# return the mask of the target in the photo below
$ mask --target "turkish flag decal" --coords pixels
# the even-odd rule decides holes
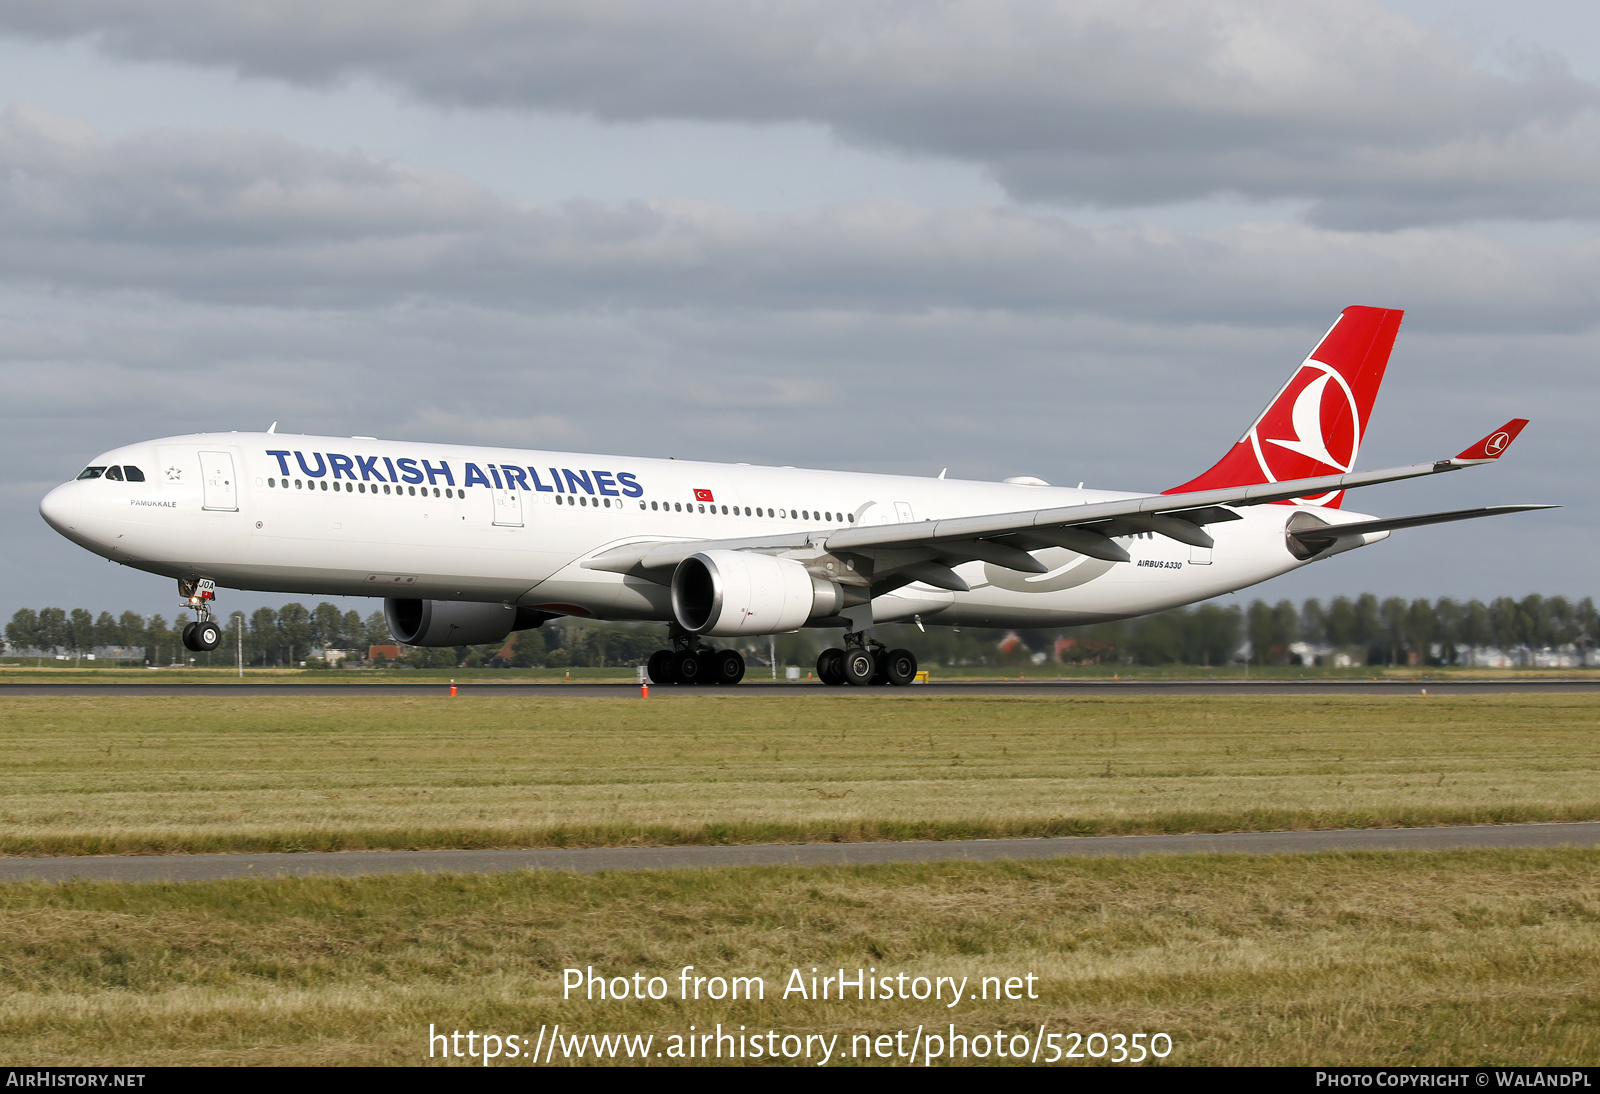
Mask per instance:
[[[712,491],[707,489],[695,489],[694,494],[695,500],[701,502],[712,502],[714,499]]]

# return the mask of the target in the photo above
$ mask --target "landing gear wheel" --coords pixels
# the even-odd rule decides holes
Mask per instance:
[[[745,658],[736,650],[721,650],[714,654],[714,669],[711,680],[720,685],[737,685],[743,678],[746,668]]]
[[[182,632],[182,640],[185,647],[194,652],[209,652],[219,647],[222,639],[220,628],[210,619],[186,624]]]
[[[896,686],[907,686],[915,679],[918,669],[917,659],[910,651],[903,649],[896,649],[888,652],[883,658],[884,671],[889,684]]]
[[[647,665],[647,674],[651,682],[661,685],[669,685],[676,682],[673,667],[674,653],[669,650],[658,650],[650,656]]]
[[[877,670],[877,658],[868,649],[854,648],[845,652],[843,660],[843,669],[846,682],[855,686],[866,686],[870,684]]]
[[[825,685],[841,685],[845,682],[843,665],[844,651],[836,648],[830,648],[825,650],[820,654],[816,664],[816,671],[818,679]]]
[[[704,670],[704,665],[697,650],[674,654],[671,664],[672,672],[676,683],[684,685],[696,685],[704,682],[706,674]]]
[[[887,655],[881,651],[875,655],[875,668],[870,682],[871,686],[883,686],[889,683]]]

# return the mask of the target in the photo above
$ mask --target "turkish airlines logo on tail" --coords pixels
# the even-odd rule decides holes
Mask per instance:
[[[1487,454],[1491,456],[1498,456],[1509,444],[1512,438],[1507,431],[1502,430],[1489,437],[1484,443],[1484,447]]]
[[[1331,366],[1309,358],[1247,434],[1265,482],[1273,482],[1347,472],[1353,468],[1360,444],[1360,417],[1355,395],[1344,377]],[[1305,504],[1325,504],[1337,491],[1320,498],[1300,499]]]

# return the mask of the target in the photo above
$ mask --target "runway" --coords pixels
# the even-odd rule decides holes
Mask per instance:
[[[362,852],[0,858],[0,882],[92,880],[129,882],[198,881],[256,877],[364,876],[403,873],[486,873],[533,869],[577,872],[626,871],[749,866],[812,866],[1012,860],[1044,860],[1074,857],[1214,853],[1263,855],[1339,851],[1435,851],[1471,848],[1600,847],[1600,822],[1352,830],[979,840],[967,841],[576,849],[385,851]]]
[[[827,687],[817,682],[750,681],[735,687],[683,687],[652,685],[649,698],[666,700],[684,696],[746,697],[809,696],[841,699],[925,695],[967,696],[988,695],[1094,696],[1107,695],[1207,695],[1418,694],[1424,690],[1433,695],[1600,693],[1600,678],[1458,679],[1420,677],[1413,679],[1200,680],[1196,679],[941,681],[907,687]],[[0,696],[175,696],[199,698],[210,696],[448,696],[449,684],[437,681],[364,683],[160,683],[13,683],[0,680]],[[486,682],[475,680],[458,684],[459,695],[471,697],[641,697],[636,683]]]

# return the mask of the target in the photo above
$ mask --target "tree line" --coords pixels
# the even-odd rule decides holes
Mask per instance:
[[[355,610],[343,612],[326,601],[311,609],[293,601],[277,609],[260,607],[246,618],[243,612],[234,612],[221,619],[226,637],[221,647],[210,656],[217,663],[233,663],[241,646],[248,665],[292,665],[309,658],[313,650],[359,650],[364,654],[370,645],[392,643],[381,611],[364,618]],[[10,652],[35,651],[47,655],[65,654],[76,659],[97,650],[118,649],[135,652],[134,658],[153,664],[165,664],[183,658],[182,629],[190,620],[187,613],[179,612],[171,624],[160,614],[144,617],[130,610],[114,617],[111,613],[49,607],[37,610],[24,608],[17,611],[5,628],[5,644]]]
[[[191,654],[183,648],[180,635],[190,616],[180,611],[170,623],[160,614],[144,617],[134,612],[94,614],[84,609],[20,608],[4,629],[4,648],[13,655],[28,653],[52,657],[61,654],[76,660],[97,651],[123,650],[125,659],[151,664],[169,664],[194,656],[201,664],[230,665],[241,656],[247,666],[280,667],[320,661],[327,651],[340,650],[364,660],[373,646],[395,646],[381,610],[365,616],[324,601],[312,608],[293,601],[278,608],[261,607],[248,614],[236,611],[218,619],[225,632],[220,648],[208,654]],[[474,647],[401,650],[399,662],[419,668],[489,665],[503,650],[506,664],[521,667],[601,666],[637,663],[665,644],[665,628],[594,625],[576,622],[515,633],[508,642]]]
[[[1357,664],[1453,664],[1477,649],[1589,647],[1600,638],[1600,621],[1592,598],[1530,596],[1479,600],[1385,598],[1367,595],[1300,602],[1254,600],[1248,606],[1205,604],[1118,622],[1066,629],[1005,631],[975,628],[882,627],[884,641],[912,649],[927,664],[1003,665],[1039,662],[1225,665],[1245,660],[1255,664],[1289,664],[1310,652],[1337,651]],[[232,664],[241,651],[247,666],[293,666],[331,649],[365,656],[371,647],[394,645],[381,611],[367,616],[324,602],[310,608],[292,603],[226,615],[222,648],[200,658],[216,665]],[[667,643],[665,627],[561,620],[536,630],[517,632],[503,645],[403,651],[401,661],[421,668],[502,662],[515,667],[607,666],[639,663]],[[94,651],[119,648],[147,664],[168,664],[189,656],[180,645],[185,612],[169,623],[161,616],[51,608],[18,610],[4,629],[8,651],[79,657]],[[775,647],[780,663],[808,665],[837,635],[807,631],[744,644],[758,658]]]
[[[1556,649],[1569,646],[1586,649],[1600,638],[1600,620],[1592,597],[1576,601],[1560,596],[1500,597],[1486,603],[1480,600],[1384,598],[1365,594],[1354,597],[1339,596],[1327,602],[1312,597],[1297,605],[1286,598],[1273,604],[1257,599],[1245,607],[1205,604],[1121,622],[1082,628],[1071,634],[1061,659],[1112,659],[1144,664],[1222,665],[1243,659],[1255,664],[1288,664],[1314,654],[1341,653],[1356,665],[1459,664],[1475,650]]]

